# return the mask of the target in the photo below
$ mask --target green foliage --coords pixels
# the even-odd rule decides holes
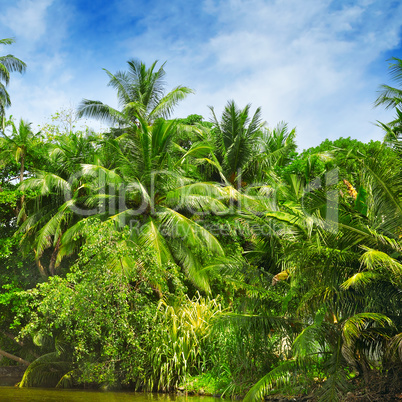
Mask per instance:
[[[204,298],[198,295],[192,299],[186,297],[169,306],[164,300],[160,302],[156,318],[161,324],[155,330],[155,338],[150,351],[150,369],[147,374],[145,382],[146,389],[155,389],[161,391],[175,390],[179,384],[186,381],[188,376],[198,374],[211,367],[209,358],[210,338],[212,326],[212,320],[222,311],[222,307],[216,299]]]
[[[226,387],[227,383],[227,378],[216,376],[216,374],[208,371],[209,372],[204,372],[198,375],[191,376],[187,376],[185,382],[181,383],[179,388],[184,388],[188,394],[211,395],[221,395],[224,391]]]
[[[135,122],[139,118],[148,122],[153,122],[162,117],[167,118],[172,112],[175,106],[189,94],[194,93],[191,89],[182,86],[178,86],[168,93],[164,95],[164,89],[165,83],[163,79],[165,74],[164,68],[164,64],[156,71],[157,60],[148,69],[145,64],[138,60],[132,59],[127,62],[128,66],[128,71],[118,71],[115,75],[104,69],[110,78],[109,85],[117,90],[118,101],[123,110],[120,112],[101,102],[84,99],[79,106],[78,117],[93,117],[110,122],[126,125]]]
[[[261,110],[259,107],[251,118],[249,115],[251,104],[247,105],[244,109],[239,109],[235,102],[231,99],[226,105],[222,115],[221,121],[218,121],[213,108],[210,108],[213,116],[214,131],[215,135],[216,154],[217,158],[222,166],[223,172],[228,182],[233,184],[235,180],[247,167],[253,155],[258,138],[258,134],[261,127]]]
[[[27,122],[10,120],[0,141],[0,340],[10,351],[31,361],[20,386],[125,386],[152,391],[174,391],[178,386],[231,396],[246,395],[245,400],[258,400],[269,394],[281,392],[291,396],[312,391],[319,400],[341,400],[356,383],[370,387],[370,376],[381,373],[385,381],[398,385],[398,373],[402,372],[401,350],[402,314],[400,295],[402,284],[402,150],[398,91],[387,87],[378,102],[396,107],[397,121],[380,125],[385,132],[384,142],[365,143],[344,137],[296,154],[296,132],[282,122],[272,129],[263,124],[259,107],[252,116],[249,105],[240,110],[234,101],[229,101],[218,121],[212,107],[212,123],[204,122],[201,115],[189,115],[186,119],[166,120],[177,103],[193,91],[181,86],[164,95],[164,68],[129,59],[127,72],[107,73],[118,96],[120,111],[98,101],[83,100],[78,115],[97,118],[117,124],[106,133],[74,132],[75,115],[59,111],[41,133],[34,134]],[[395,78],[400,79],[400,59],[391,67]]]
[[[141,251],[127,239],[128,233],[117,233],[111,224],[101,226],[95,221],[87,229],[87,243],[82,249],[77,263],[64,279],[56,276],[29,292],[32,298],[31,305],[31,318],[29,324],[24,327],[22,334],[49,336],[54,339],[62,334],[64,340],[72,349],[72,362],[63,375],[73,367],[80,369],[80,382],[114,385],[134,381],[139,377],[145,366],[146,355],[143,349],[152,330],[153,318],[156,312],[156,303],[152,301],[153,289],[150,282],[155,283],[159,281],[152,256]]]
[[[56,387],[63,376],[71,371],[72,362],[68,360],[68,357],[64,356],[57,352],[50,352],[52,353],[44,354],[31,363],[25,372],[23,377],[19,385],[21,387]]]
[[[0,119],[4,118],[5,110],[7,107],[11,106],[11,102],[10,97],[5,87],[9,84],[10,76],[10,72],[16,72],[23,73],[26,68],[26,64],[22,61],[12,55],[9,54],[4,56],[0,56]],[[0,39],[0,45],[10,45],[14,43],[14,39],[10,38]]]
[[[66,278],[54,277],[31,292],[31,319],[21,334],[55,338],[62,335],[63,341],[72,348],[72,360],[67,364],[62,360],[41,358],[31,365],[21,385],[28,386],[43,384],[42,375],[48,371],[55,372],[55,366],[62,366],[65,370],[59,370],[59,379],[55,374],[45,381],[58,382],[61,376],[73,369],[79,369],[79,382],[111,385],[132,384],[140,388],[164,390],[174,388],[189,374],[198,373],[206,363],[207,357],[205,351],[213,317],[221,311],[221,306],[214,300],[199,297],[193,300],[182,297],[183,288],[172,267],[168,268],[170,275],[163,277],[157,267],[153,254],[140,250],[130,240],[129,231],[117,232],[111,222],[101,224],[94,220],[86,229],[87,242],[82,248],[78,261]],[[156,300],[156,289],[161,289],[177,307]],[[174,294],[181,297],[174,303]],[[169,294],[169,288],[175,292]]]
[[[180,119],[180,123],[190,125],[195,125],[198,123],[202,123],[203,121],[203,116],[195,114],[190,114],[192,115],[189,115],[185,118],[184,119]]]
[[[387,108],[397,108],[399,106],[402,99],[402,92],[401,88],[392,87],[388,85],[380,85],[379,95],[375,103],[375,106],[383,105]],[[389,61],[392,61],[389,65],[391,79],[401,87],[402,67],[402,60],[393,56]]]

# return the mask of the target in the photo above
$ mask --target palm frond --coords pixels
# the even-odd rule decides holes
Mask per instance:
[[[0,39],[0,45],[9,45],[15,43],[15,39],[13,38],[3,38],[5,39]]]
[[[163,226],[167,231],[168,237],[179,238],[191,247],[199,247],[203,244],[213,255],[220,256],[224,256],[224,251],[218,240],[207,230],[200,225],[186,217],[178,212],[164,206],[159,213]]]
[[[360,246],[365,251],[361,257],[362,264],[366,266],[369,270],[377,272],[384,273],[384,271],[388,271],[391,275],[389,276],[392,281],[398,284],[402,284],[402,264],[395,259],[388,255],[388,254],[378,250],[372,249],[366,246]]]
[[[370,271],[362,271],[364,272],[359,272],[355,274],[348,279],[343,283],[341,284],[341,288],[346,290],[352,287],[358,288],[360,287],[364,287],[371,283],[372,282],[377,280],[381,277],[378,273]]]
[[[26,370],[20,383],[19,382],[19,387],[55,387],[63,376],[72,370],[72,363],[63,359],[57,352],[51,352],[40,357],[30,364]]]
[[[293,371],[297,368],[297,362],[294,360],[288,360],[283,362],[258,381],[248,392],[243,400],[245,402],[252,402],[263,399],[266,394],[270,391],[274,389],[279,389],[284,386],[295,380],[295,376],[292,375]]]
[[[382,314],[376,313],[370,313],[359,313],[349,318],[344,322],[343,326],[342,335],[345,340],[346,344],[351,344],[355,340],[361,336],[363,332],[367,327],[368,323],[372,323],[377,325],[381,327],[389,326],[393,326],[392,320],[386,316]]]
[[[176,239],[171,242],[172,246],[172,251],[175,259],[178,263],[183,268],[186,275],[191,282],[200,289],[207,293],[210,293],[209,275],[208,267],[201,265],[199,258],[186,243]]]
[[[77,112],[79,118],[85,117],[98,119],[109,123],[116,124],[124,124],[126,121],[126,116],[121,112],[99,101],[95,101],[86,99],[83,99],[78,107]]]
[[[171,114],[175,106],[182,100],[186,98],[189,94],[193,94],[195,92],[191,89],[183,86],[178,86],[171,91],[162,98],[160,100],[156,106],[149,112],[148,118],[153,121],[160,117],[164,118],[168,118]]]
[[[50,219],[46,223],[40,230],[38,234],[36,239],[37,247],[37,256],[40,257],[45,249],[51,245],[51,241],[52,237],[58,238],[62,231],[61,225],[69,219],[72,214],[71,208],[74,204],[74,200],[70,200],[62,204],[55,215]]]
[[[26,71],[26,64],[21,60],[12,55],[8,55],[4,56],[0,56],[0,65],[4,65],[6,69],[11,72],[17,72],[22,73]]]
[[[148,222],[142,225],[138,239],[138,244],[142,247],[153,250],[155,253],[158,264],[161,268],[167,261],[172,261],[172,256],[168,246],[164,238],[161,234],[160,229],[160,224],[151,218],[148,218]]]
[[[35,178],[31,178],[21,183],[19,188],[24,191],[27,190],[31,190],[38,191],[42,196],[51,194],[55,192],[66,195],[71,197],[72,193],[71,184],[66,180],[54,173],[38,171]]]
[[[399,356],[400,361],[402,362],[402,333],[398,333],[390,339],[387,350],[387,354],[390,356]]]

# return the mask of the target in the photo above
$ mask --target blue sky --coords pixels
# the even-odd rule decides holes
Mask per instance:
[[[169,0],[88,0],[0,0],[0,38],[14,37],[17,43],[0,49],[1,54],[12,53],[26,62],[29,67],[24,75],[13,74],[9,88],[13,105],[7,113],[31,121],[36,126],[48,122],[51,114],[63,108],[77,105],[82,98],[99,100],[117,107],[115,92],[107,86],[108,79],[102,67],[111,71],[124,70],[128,59],[137,58],[149,64],[155,60],[166,61],[166,78],[168,90],[180,84],[188,86],[197,91],[176,109],[175,117],[184,117],[192,113],[202,114],[207,120],[211,116],[207,105],[213,106],[219,116],[228,99],[234,99],[241,108],[250,102],[254,108],[261,106],[264,119],[271,128],[282,120],[298,130],[297,141],[300,149],[316,145],[326,138],[351,137],[365,141],[382,138],[382,131],[373,124],[378,120],[386,122],[392,120],[393,112],[373,107],[378,86],[389,81],[387,74],[388,60],[391,56],[402,57],[402,2],[383,0],[225,0]],[[94,122],[87,123],[98,128]]]

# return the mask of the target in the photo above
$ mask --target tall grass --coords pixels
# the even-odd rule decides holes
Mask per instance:
[[[168,305],[163,299],[160,303],[155,321],[158,325],[155,330],[153,345],[150,352],[150,367],[144,378],[144,387],[149,390],[167,391],[177,388],[180,383],[185,382],[187,376],[199,374],[208,363],[208,338],[211,332],[213,319],[222,312],[221,304],[216,300],[198,294],[192,300],[186,296],[177,305]]]

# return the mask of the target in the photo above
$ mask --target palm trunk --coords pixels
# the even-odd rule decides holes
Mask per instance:
[[[17,362],[27,366],[31,365],[29,364],[31,363],[27,361],[17,356],[16,356],[4,351],[5,350],[0,349],[0,355]]]
[[[60,249],[61,235],[60,235],[58,239],[52,254],[49,265],[49,271],[50,275],[54,276],[56,272],[55,267],[57,256],[59,249]]]
[[[37,267],[38,267],[40,275],[45,278],[47,278],[48,275],[47,275],[45,267],[42,265],[40,259],[38,258],[39,259],[35,259]]]
[[[369,368],[368,364],[366,362],[363,357],[363,359],[361,359],[360,364],[362,369],[363,377],[365,384],[366,388],[368,387],[370,383]]]
[[[23,155],[21,158],[20,179],[20,184],[22,183],[24,179],[25,163],[25,158]],[[24,202],[25,198],[25,195],[22,195],[20,202],[20,207],[22,210]],[[24,222],[26,218],[26,217],[25,213],[22,219]]]
[[[21,158],[20,176],[20,183],[23,182],[24,178],[25,161],[25,157],[23,155]]]

